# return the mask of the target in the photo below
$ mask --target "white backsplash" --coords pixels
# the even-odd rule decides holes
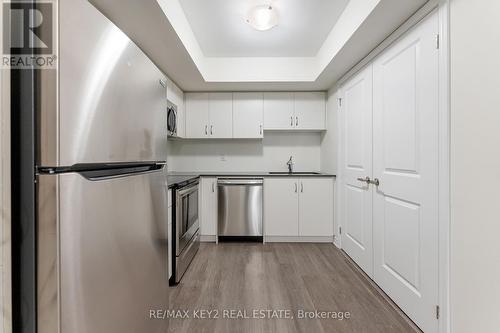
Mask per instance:
[[[233,171],[237,172],[254,171],[287,171],[286,163],[291,155],[295,161],[294,169],[298,171],[320,171],[321,166],[320,157],[321,133],[295,132],[269,132],[265,131],[263,140],[245,140],[241,139],[235,140],[230,139],[183,140],[169,140],[168,145],[169,154],[168,161],[169,171],[176,171],[180,172],[187,171]]]

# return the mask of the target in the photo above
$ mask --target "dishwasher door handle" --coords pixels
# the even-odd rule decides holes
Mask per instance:
[[[248,179],[250,180],[242,179],[219,179],[218,181],[218,185],[263,185],[263,180],[261,179]]]

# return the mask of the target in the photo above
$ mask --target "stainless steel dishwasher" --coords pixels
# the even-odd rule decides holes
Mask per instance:
[[[249,178],[242,179],[228,178],[220,178],[218,181],[218,235],[219,241],[244,240],[262,241],[263,231],[262,225],[263,187],[263,179]]]

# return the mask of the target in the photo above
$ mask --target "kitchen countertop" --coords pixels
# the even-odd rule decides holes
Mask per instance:
[[[301,177],[301,178],[308,177],[336,177],[336,175],[327,173],[307,174],[291,174],[287,173],[279,174],[272,174],[269,172],[227,172],[222,171],[218,172],[169,172],[167,176],[167,183],[169,188],[181,185],[199,177],[296,177],[294,178]]]

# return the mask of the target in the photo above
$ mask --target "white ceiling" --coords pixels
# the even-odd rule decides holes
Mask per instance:
[[[304,57],[315,56],[345,8],[349,1],[345,0],[208,0],[180,0],[180,4],[204,55],[208,57]],[[272,5],[279,15],[279,25],[267,31],[257,31],[244,21],[248,12],[252,7],[264,4]]]
[[[319,49],[315,56],[292,56],[288,53],[284,56],[270,56],[260,57],[245,55],[240,57],[234,56],[209,57],[205,55],[179,1],[195,1],[193,0],[88,0],[93,4],[130,37],[155,63],[168,76],[184,91],[291,91],[328,90],[334,84],[422,6],[431,8],[437,4],[438,0],[361,0],[350,0]],[[215,3],[222,0],[205,0],[205,2]],[[315,0],[302,0],[302,4]],[[276,0],[285,2],[295,0]],[[228,2],[241,0],[225,0]]]

